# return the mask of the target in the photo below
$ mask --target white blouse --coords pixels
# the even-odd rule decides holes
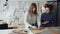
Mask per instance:
[[[32,27],[31,23],[32,24],[33,23],[34,24],[37,20],[37,24],[39,28],[41,24],[40,21],[40,16],[37,15],[37,18],[34,14],[32,18],[30,16],[28,12],[29,11],[25,12],[24,16],[25,14],[24,20],[25,28]]]

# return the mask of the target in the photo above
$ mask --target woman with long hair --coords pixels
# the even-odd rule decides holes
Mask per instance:
[[[26,12],[25,13],[25,21],[24,22],[27,28],[30,27],[36,28],[35,27],[37,28],[38,26],[39,21],[40,23],[40,19],[38,18],[37,7],[36,3],[32,3],[31,6],[30,6],[28,11]]]

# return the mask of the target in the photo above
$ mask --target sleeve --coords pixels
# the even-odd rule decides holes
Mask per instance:
[[[52,16],[52,19],[55,23],[56,21],[56,15],[54,13]]]
[[[40,18],[42,24],[43,21],[44,23],[44,14],[41,14],[41,20]]]
[[[41,19],[40,21],[41,17],[41,15],[37,16],[37,24],[39,28],[41,24]]]
[[[25,13],[24,16],[25,14],[24,21],[25,27],[26,29],[30,26],[31,27],[33,26],[29,24],[27,20],[28,13],[26,11]]]

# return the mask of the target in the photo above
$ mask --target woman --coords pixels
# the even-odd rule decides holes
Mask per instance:
[[[39,26],[38,22],[39,23],[40,22],[39,17],[37,13],[37,5],[34,3],[33,2],[29,8],[28,12],[25,12],[25,21],[24,19],[25,26],[26,28],[30,27],[34,28]]]
[[[55,23],[56,20],[56,17],[52,11],[53,9],[53,5],[50,5],[46,4],[45,7],[46,12],[41,15],[41,27],[51,27],[56,25],[56,21]]]

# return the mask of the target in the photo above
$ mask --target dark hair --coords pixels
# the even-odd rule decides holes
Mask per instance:
[[[48,7],[50,11],[52,11],[54,6],[51,4],[45,4],[45,6],[43,7],[47,8]]]
[[[34,14],[37,14],[37,7],[36,3],[32,3],[31,6],[34,6],[36,10],[35,9]]]

